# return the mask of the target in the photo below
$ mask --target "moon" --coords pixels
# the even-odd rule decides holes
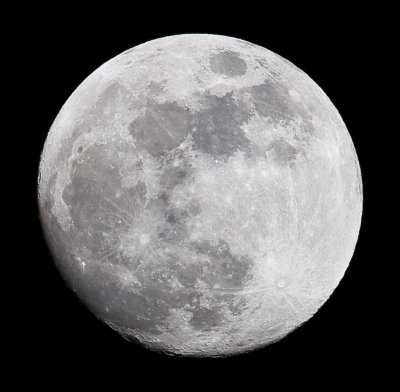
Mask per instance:
[[[362,210],[362,183],[357,156],[350,136],[337,110],[322,90],[303,72],[287,60],[260,46],[232,37],[203,34],[185,34],[156,39],[130,49],[113,58],[94,71],[69,97],[51,127],[42,152],[39,171],[38,200],[43,232],[57,267],[68,285],[95,315],[127,339],[166,354],[201,357],[223,357],[250,351],[278,341],[312,317],[337,287],[353,255],[359,232]]]

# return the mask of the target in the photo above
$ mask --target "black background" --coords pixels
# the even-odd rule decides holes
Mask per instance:
[[[350,379],[361,385],[373,381],[384,382],[390,372],[382,347],[390,350],[390,343],[384,342],[393,331],[381,325],[388,322],[383,309],[385,299],[378,293],[382,278],[377,263],[384,263],[384,256],[374,240],[379,213],[375,210],[377,181],[382,181],[375,159],[379,143],[374,136],[376,124],[372,114],[376,108],[376,79],[370,76],[380,67],[376,58],[387,59],[382,44],[384,34],[377,26],[383,16],[372,9],[363,9],[351,14],[345,7],[334,13],[331,8],[313,10],[306,16],[298,14],[298,10],[288,9],[279,14],[248,4],[233,15],[229,7],[217,13],[194,4],[168,9],[155,4],[145,11],[112,7],[101,17],[71,6],[57,9],[27,10],[23,22],[16,17],[14,28],[22,34],[12,44],[15,54],[13,66],[25,87],[17,99],[26,108],[17,121],[24,130],[21,170],[24,179],[20,196],[14,195],[24,214],[23,234],[26,239],[13,254],[22,280],[17,315],[14,329],[18,329],[18,337],[14,340],[12,367],[22,373],[28,382],[57,380],[55,385],[77,379],[124,381],[134,389],[143,381],[150,389],[156,385],[192,388],[202,384],[212,386],[218,379],[224,386],[247,385],[248,389],[255,381],[263,388],[278,387],[283,391],[290,385],[318,386],[324,390],[335,383],[346,385]],[[129,343],[96,319],[79,301],[65,285],[53,264],[42,235],[36,203],[36,186],[40,153],[48,131],[58,112],[75,88],[93,71],[107,60],[136,45],[163,36],[181,33],[208,33],[229,35],[261,45],[285,57],[305,72],[325,91],[344,119],[356,147],[362,171],[364,190],[364,211],[360,235],[353,259],[341,283],[327,302],[312,319],[281,341],[256,352],[224,359],[186,359],[157,354]]]

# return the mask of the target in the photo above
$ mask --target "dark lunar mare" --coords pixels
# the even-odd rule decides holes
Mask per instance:
[[[240,128],[250,117],[250,113],[247,106],[243,103],[236,103],[231,92],[222,97],[218,97],[213,95],[207,95],[203,97],[203,104],[205,109],[191,116],[191,135],[193,139],[194,148],[215,158],[227,159],[238,150],[244,149],[248,146],[249,142]]]
[[[190,121],[190,116],[188,110],[177,105],[175,102],[160,104],[150,103],[145,106],[145,113],[130,123],[130,132],[133,137],[139,146],[156,156],[162,156],[179,146],[186,137],[188,133]]]
[[[210,60],[210,67],[213,72],[223,74],[229,77],[234,77],[241,76],[245,74],[247,69],[247,65],[245,61],[241,59],[240,54],[232,51],[222,50],[212,56]]]
[[[216,246],[207,241],[193,244],[187,243],[186,220],[200,211],[194,200],[186,208],[179,210],[170,204],[167,196],[174,187],[186,181],[193,180],[191,168],[186,164],[176,167],[166,162],[160,181],[164,191],[145,207],[146,191],[145,183],[139,181],[137,185],[129,189],[121,188],[121,176],[119,172],[122,162],[118,156],[118,150],[127,148],[119,142],[93,145],[82,152],[72,165],[70,182],[64,189],[62,197],[69,209],[73,224],[71,231],[63,231],[53,216],[44,214],[45,226],[50,228],[55,255],[70,255],[69,260],[61,260],[57,263],[63,274],[85,304],[103,319],[121,327],[157,334],[168,328],[167,318],[172,310],[184,308],[193,314],[189,322],[197,330],[208,330],[224,324],[224,305],[233,314],[240,314],[245,304],[235,295],[250,277],[252,261],[246,257],[232,254],[227,243],[221,238]],[[141,254],[130,257],[119,248],[119,238],[139,222],[143,221],[143,214],[160,217],[161,224],[157,236]],[[202,257],[199,263],[185,263],[177,253],[163,252],[163,263],[152,255],[159,248],[163,249],[172,243],[180,243],[183,247]],[[135,275],[141,286],[137,287],[129,283],[123,287],[120,281],[110,277],[111,265],[124,266]],[[203,292],[194,287],[197,281],[202,281],[207,290],[217,290],[215,296],[218,300],[214,305],[205,308],[199,303]],[[171,279],[176,279],[183,286],[179,288],[171,287]],[[83,271],[77,260],[78,255],[86,264]],[[142,165],[136,165],[134,170],[142,170]],[[47,203],[51,204],[51,197],[47,197]]]
[[[206,92],[199,97],[201,110],[194,112],[187,108],[181,107],[175,102],[160,104],[153,102],[145,107],[145,114],[132,121],[130,125],[130,132],[136,143],[153,155],[159,158],[164,158],[175,149],[190,135],[195,149],[214,158],[226,161],[234,153],[239,150],[243,151],[249,156],[255,153],[258,147],[251,144],[241,129],[254,113],[269,120],[271,124],[301,119],[303,134],[296,137],[305,138],[314,133],[314,128],[311,122],[311,118],[307,111],[300,103],[294,102],[287,88],[270,80],[266,80],[263,84],[241,89],[223,96],[219,97]],[[280,139],[271,145],[271,149],[275,149],[277,162],[282,163],[286,155],[290,161],[295,155],[294,148]]]

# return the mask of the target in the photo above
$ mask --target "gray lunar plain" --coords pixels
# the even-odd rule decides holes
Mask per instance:
[[[310,318],[327,299],[342,278],[352,256],[359,232],[362,208],[362,184],[357,156],[348,132],[338,112],[324,93],[307,75],[285,59],[262,47],[235,38],[213,35],[191,34],[166,37],[148,42],[123,52],[94,71],[71,95],[56,118],[45,143],[40,162],[38,196],[43,231],[57,266],[67,283],[94,314],[126,338],[158,351],[187,356],[227,356],[256,349],[279,340]]]

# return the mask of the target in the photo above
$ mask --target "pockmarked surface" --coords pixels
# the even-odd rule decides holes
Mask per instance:
[[[362,208],[362,185],[357,157],[349,134],[338,112],[322,90],[303,72],[281,57],[266,49],[238,39],[222,36],[193,34],[168,37],[151,41],[120,54],[93,72],[73,93],[62,108],[50,130],[41,156],[38,195],[43,229],[58,268],[68,284],[93,313],[128,339],[137,341],[154,350],[189,356],[226,356],[252,350],[279,340],[312,316],[331,294],[341,279],[353,254],[359,231]]]

